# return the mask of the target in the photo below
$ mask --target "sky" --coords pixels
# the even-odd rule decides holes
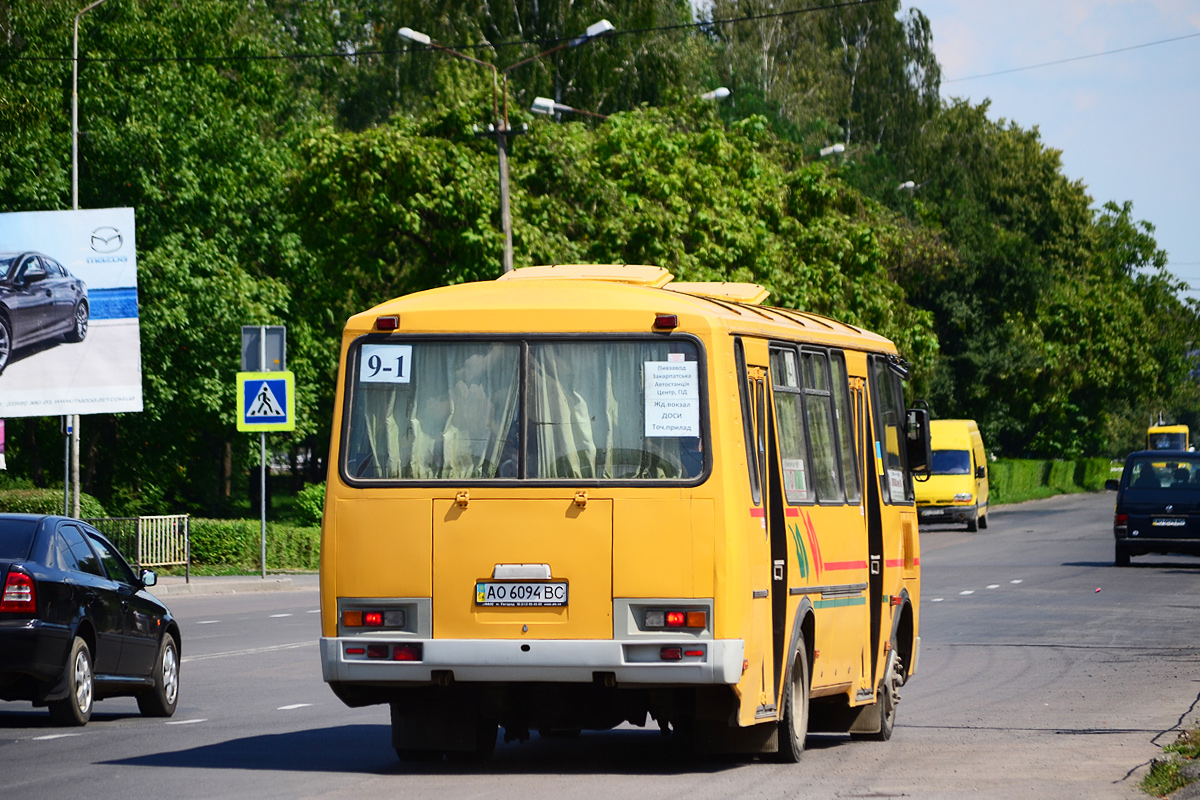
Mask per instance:
[[[1134,219],[1151,222],[1158,245],[1169,254],[1168,270],[1191,285],[1188,296],[1200,300],[1200,0],[903,0],[903,13],[918,7],[931,21],[935,52],[943,70],[942,96],[964,98],[976,104],[991,99],[989,118],[1010,120],[1027,129],[1037,127],[1045,145],[1061,151],[1064,175],[1083,182],[1097,207],[1108,201],[1132,202]],[[1025,68],[1075,58],[1064,64]],[[1180,41],[1149,44],[1188,35]]]

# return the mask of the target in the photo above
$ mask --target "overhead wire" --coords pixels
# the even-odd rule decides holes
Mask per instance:
[[[1200,32],[1095,53],[991,72],[950,79],[944,79],[940,82],[945,84],[998,76],[1101,57],[1185,40],[1200,37]]]
[[[297,53],[264,55],[179,56],[108,57],[98,56],[81,56],[80,60],[111,63],[213,62],[287,60],[344,59],[393,54],[432,51],[440,48],[431,46],[407,46],[394,49],[376,49],[346,52]],[[844,0],[840,2],[785,11],[759,14],[747,14],[743,16],[641,28],[616,30],[603,34],[603,38],[635,35],[692,29],[700,30],[742,22],[784,18],[804,14],[877,4],[889,0]],[[557,39],[519,40],[497,43],[451,45],[453,50],[497,50],[504,48],[535,45],[544,47],[568,41],[577,37],[562,37]],[[70,56],[43,56],[9,55],[0,53],[0,60],[15,61],[73,61]]]

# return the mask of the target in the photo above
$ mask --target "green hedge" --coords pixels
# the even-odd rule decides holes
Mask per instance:
[[[260,568],[260,521],[243,519],[225,520],[192,518],[190,524],[191,557],[194,566],[233,567],[252,572]],[[267,522],[267,570],[317,570],[319,563],[320,527]]]
[[[64,498],[62,488],[58,489],[10,489],[0,490],[0,513],[21,513],[61,515],[64,509]],[[106,516],[105,510],[99,501],[89,495],[80,493],[80,516],[89,518]]]
[[[1065,493],[1103,490],[1105,480],[1110,477],[1111,461],[1105,457],[1073,460],[1000,459],[990,464],[989,483],[992,504],[1020,502],[1026,500],[1043,498]]]

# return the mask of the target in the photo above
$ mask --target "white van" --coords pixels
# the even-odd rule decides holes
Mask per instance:
[[[920,522],[928,523],[965,523],[969,532],[986,527],[989,503],[988,466],[981,436],[974,420],[934,420],[930,422],[932,447],[932,473],[928,480],[915,482],[914,487]]]

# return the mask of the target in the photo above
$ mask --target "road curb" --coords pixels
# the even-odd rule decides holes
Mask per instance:
[[[192,595],[231,594],[309,589],[314,587],[298,585],[289,577],[268,578],[264,579],[257,578],[249,579],[227,579],[213,578],[193,579],[189,582],[179,582],[161,583],[147,589],[157,597],[176,597]]]

